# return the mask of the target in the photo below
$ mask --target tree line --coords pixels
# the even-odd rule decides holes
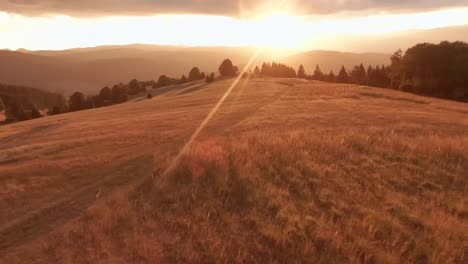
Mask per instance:
[[[460,41],[454,42],[444,41],[438,44],[425,43],[419,44],[409,49],[404,53],[400,50],[394,53],[391,59],[390,73],[391,83],[391,87],[400,90],[419,94],[468,102],[468,44]]]
[[[200,71],[199,67],[193,67],[190,71],[187,76],[185,75],[178,79],[169,77],[165,75],[160,75],[157,81],[152,80],[148,81],[139,81],[135,79],[131,80],[128,84],[119,83],[112,86],[112,88],[107,86],[101,89],[98,94],[91,96],[87,96],[80,92],[76,92],[71,95],[68,102],[68,109],[61,110],[64,112],[72,112],[95,108],[98,108],[126,102],[132,97],[141,93],[148,92],[149,89],[154,89],[166,86],[173,85],[184,84],[190,82],[201,80],[214,76],[214,72],[207,77],[205,73]],[[148,93],[147,97],[152,99],[152,95]]]
[[[39,89],[28,87],[4,84],[0,84],[0,111],[4,111],[6,118],[5,122],[10,123],[43,117],[44,113],[39,110],[43,109],[51,109],[56,106],[65,104],[66,100],[62,95],[45,91]]]
[[[297,76],[296,71],[291,67],[284,64],[273,62],[271,63],[263,63],[261,68],[260,70],[258,66],[255,67],[253,75],[257,76],[262,77],[267,77],[288,78],[296,78]]]
[[[468,44],[460,41],[454,42],[444,41],[438,44],[423,43],[410,48],[404,53],[400,49],[390,57],[391,64],[365,67],[362,63],[348,70],[343,65],[337,74],[331,71],[327,74],[317,64],[312,74],[307,74],[303,65],[300,66],[297,72],[291,67],[278,63],[263,63],[261,69],[257,66],[251,76],[256,77],[276,77],[297,78],[337,83],[346,83],[393,89],[429,96],[468,102]]]
[[[328,74],[322,71],[319,65],[316,65],[313,74],[307,74],[303,65],[300,65],[297,74],[297,78],[309,80],[314,80],[327,82],[334,83],[345,83],[363,85],[386,88],[390,86],[391,81],[389,77],[389,71],[390,67],[385,65],[379,66],[380,65],[375,66],[369,65],[366,70],[363,64],[354,66],[351,70],[347,70],[345,66],[342,66],[339,72],[335,74],[332,69]]]
[[[112,87],[103,87],[98,94],[93,96],[86,96],[80,92],[76,92],[70,96],[68,104],[68,109],[62,111],[72,112],[118,104],[126,102],[131,97],[144,92],[148,92],[148,89],[155,89],[170,85],[178,85],[196,81],[204,80],[208,83],[214,82],[216,80],[216,76],[214,72],[207,75],[197,67],[193,67],[189,72],[187,76],[183,75],[179,79],[169,77],[165,75],[160,76],[157,81],[139,81],[135,79],[131,80],[128,84],[117,84]],[[219,78],[230,77],[235,77],[238,73],[238,67],[234,65],[230,59],[225,59],[218,68],[219,74]],[[152,98],[152,95],[149,91],[147,95],[148,100]],[[51,114],[58,114],[58,112],[54,112]]]
[[[186,76],[185,74],[180,78],[172,78],[165,75],[160,75],[157,81],[152,80],[148,81],[139,81],[135,79],[126,84],[121,83],[113,85],[112,88],[107,86],[102,88],[96,95],[86,95],[79,91],[75,92],[66,101],[62,95],[53,94],[37,89],[24,87],[0,85],[0,111],[5,111],[7,115],[7,122],[16,122],[41,117],[45,115],[55,115],[68,112],[72,112],[124,103],[128,101],[131,97],[147,92],[147,98],[152,99],[152,94],[147,90],[173,85],[185,84],[190,82],[204,80],[208,83],[227,77],[233,77],[238,75],[238,67],[234,65],[231,60],[225,59],[218,68],[219,74],[217,78],[214,72],[206,74],[197,67],[193,67]],[[45,108],[49,109],[46,111],[39,111]]]
[[[379,66],[368,66],[367,69],[361,64],[354,67],[349,71],[343,65],[337,75],[332,70],[327,74],[322,71],[319,65],[316,65],[313,74],[307,74],[303,65],[300,66],[297,72],[294,68],[280,63],[273,62],[271,63],[263,63],[261,69],[257,65],[254,70],[254,71],[249,74],[253,77],[265,77],[288,78],[296,78],[329,82],[336,83],[346,83],[372,86],[379,87],[388,87],[391,81],[389,75],[390,67],[385,65]]]

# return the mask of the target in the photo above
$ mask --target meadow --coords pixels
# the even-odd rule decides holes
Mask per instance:
[[[154,97],[148,101],[145,96],[125,104],[47,117],[0,127],[0,263],[336,263],[466,263],[468,256],[468,104],[419,96],[397,91],[346,84],[335,84],[294,79],[256,78],[242,80],[194,142],[189,151],[171,173],[162,174],[232,82],[228,80],[208,84],[197,82],[188,85],[153,90]]]

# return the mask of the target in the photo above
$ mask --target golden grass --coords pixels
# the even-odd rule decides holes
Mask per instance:
[[[68,171],[58,165],[64,163],[80,171],[75,174],[82,180],[71,180],[70,189],[95,179],[98,167],[105,166],[107,174],[118,169],[117,163],[150,154],[155,158],[152,165],[155,177],[145,170],[141,172],[141,182],[132,182],[123,189],[115,189],[112,195],[99,199],[79,217],[65,224],[58,225],[52,233],[35,237],[7,251],[3,260],[7,263],[109,263],[208,263],[212,262],[231,263],[463,263],[467,257],[468,199],[467,195],[468,167],[467,105],[372,88],[290,80],[259,79],[244,82],[237,88],[194,144],[189,155],[184,157],[179,167],[165,178],[159,175],[223,92],[229,82],[217,83],[187,94],[173,91],[150,100],[63,116],[76,128],[86,124],[91,131],[68,130],[70,138],[65,138],[61,127],[51,128],[49,141],[39,135],[19,141],[17,146],[0,151],[0,157],[6,156],[19,162],[0,165],[0,183],[19,181],[23,189],[0,194],[12,201],[30,201],[21,193],[40,192],[39,188],[57,181],[64,184],[74,174],[53,176],[38,164],[49,164],[46,170]],[[18,125],[9,131],[0,131],[0,137],[13,134],[56,121],[52,119],[48,122]],[[44,172],[44,183],[38,181],[35,186],[29,172]],[[7,177],[4,172],[16,173],[16,177]],[[52,199],[54,193],[45,195]]]

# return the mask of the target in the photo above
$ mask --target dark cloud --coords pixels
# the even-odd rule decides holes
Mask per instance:
[[[0,10],[8,12],[33,16],[53,14],[61,14],[84,17],[91,16],[131,15],[167,14],[182,13],[238,16],[254,14],[258,7],[270,6],[279,8],[282,2],[295,5],[299,11],[305,14],[328,14],[346,11],[368,10],[392,12],[405,11],[418,11],[457,6],[468,6],[468,0],[353,0],[288,0],[284,1],[260,0],[0,0]]]

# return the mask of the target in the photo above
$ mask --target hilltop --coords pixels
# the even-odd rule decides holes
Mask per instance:
[[[209,84],[198,82],[155,89],[151,100],[140,98],[124,104],[48,117],[0,127],[0,247],[0,263],[43,263],[66,262],[82,263],[117,262],[224,262],[297,263],[307,261],[320,263],[371,262],[391,263],[410,262],[422,263],[462,262],[468,211],[466,195],[468,167],[467,104],[423,97],[391,90],[344,84],[333,84],[295,79],[258,78],[242,80],[204,129],[178,167],[166,175],[162,173],[231,84],[231,79]]]

